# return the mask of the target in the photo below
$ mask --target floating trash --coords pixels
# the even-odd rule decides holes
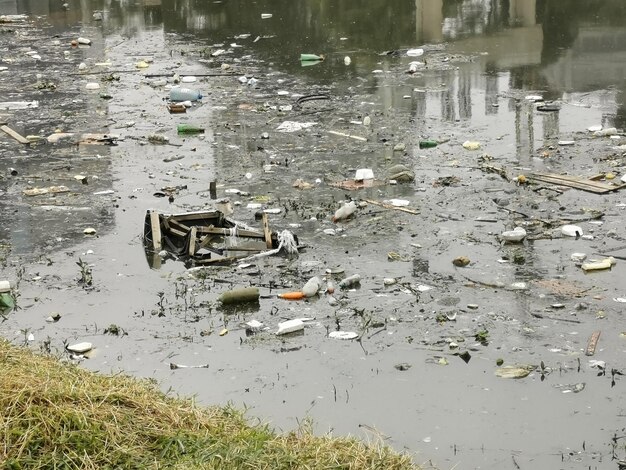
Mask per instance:
[[[354,332],[342,331],[332,331],[334,332],[330,332],[328,336],[329,338],[345,340],[350,340],[358,338],[358,334]]]
[[[93,348],[92,343],[88,342],[80,342],[82,343],[77,343],[66,347],[67,350],[74,353],[81,354],[89,351]]]
[[[524,378],[528,376],[535,368],[535,366],[525,365],[520,366],[504,366],[499,368],[495,370],[495,375],[502,378],[517,379]]]

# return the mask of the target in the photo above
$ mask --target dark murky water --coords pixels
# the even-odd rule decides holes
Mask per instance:
[[[112,369],[155,378],[181,394],[196,394],[205,403],[232,401],[252,406],[251,414],[290,430],[301,416],[312,415],[321,433],[329,429],[376,440],[376,427],[394,447],[416,453],[416,463],[431,460],[442,468],[616,468],[613,455],[624,458],[623,447],[610,441],[623,425],[623,383],[611,388],[579,353],[591,331],[602,328],[604,344],[599,359],[620,368],[624,358],[621,311],[610,297],[625,297],[619,263],[612,279],[582,275],[568,265],[572,245],[561,239],[537,241],[524,247],[525,266],[497,265],[503,251],[491,240],[501,226],[472,223],[474,215],[500,216],[488,203],[493,195],[514,200],[510,207],[527,213],[537,201],[544,218],[573,213],[586,205],[607,208],[606,227],[618,232],[617,240],[603,238],[575,248],[600,251],[623,243],[621,193],[605,196],[567,193],[558,198],[514,190],[470,173],[474,164],[450,144],[430,153],[410,148],[406,155],[418,174],[414,185],[367,191],[366,197],[407,197],[422,209],[419,221],[378,214],[346,228],[348,237],[329,240],[314,223],[291,212],[283,222],[293,222],[313,249],[297,269],[301,279],[332,263],[363,274],[363,288],[348,295],[347,307],[334,311],[322,299],[303,305],[272,303],[280,312],[273,318],[266,301],[257,309],[215,318],[187,307],[186,283],[176,280],[176,297],[185,298],[185,312],[159,319],[151,315],[159,290],[171,289],[174,273],[183,269],[170,261],[162,271],[148,271],[138,237],[146,208],[181,210],[211,205],[204,191],[211,179],[258,194],[286,192],[295,176],[319,177],[347,175],[349,169],[370,166],[378,174],[399,158],[382,144],[427,138],[482,141],[495,161],[514,170],[590,172],[600,160],[603,171],[624,166],[618,151],[611,153],[608,144],[584,145],[566,159],[538,158],[565,137],[578,136],[593,124],[626,128],[626,4],[622,1],[527,0],[491,1],[237,1],[207,2],[150,0],[134,2],[91,1],[0,1],[0,14],[38,15],[45,29],[7,44],[0,55],[13,70],[0,71],[0,102],[39,99],[38,110],[0,112],[21,133],[47,135],[56,130],[129,134],[120,147],[37,146],[25,151],[7,139],[1,141],[0,239],[15,255],[42,254],[52,260],[27,266],[21,311],[1,327],[4,335],[18,340],[24,327],[57,346],[65,339],[92,340],[100,351],[84,365],[106,371]],[[134,66],[142,57],[155,59],[145,74],[170,75],[179,69],[199,75],[227,63],[265,84],[255,89],[209,79],[201,83],[209,104],[189,111],[186,120],[214,124],[202,140],[172,140],[181,147],[138,145],[142,138],[154,132],[172,133],[176,120],[162,111],[164,91],[147,87]],[[274,132],[268,143],[257,138],[262,130],[272,130],[285,117],[246,111],[261,103],[280,104],[278,90],[304,94],[331,90],[335,109],[319,118],[330,129],[371,115],[374,130],[367,146],[308,137],[304,142]],[[489,275],[508,281],[572,280],[606,295],[596,306],[589,295],[580,299],[535,288],[526,294],[468,288],[449,264],[453,256],[469,254],[480,263],[468,276]],[[247,340],[236,324],[255,315],[270,325],[278,317],[315,316],[320,324],[300,338]],[[363,344],[328,341],[322,333],[341,315],[342,327],[358,329],[357,308],[371,309],[386,327]],[[435,363],[446,349],[439,339],[474,332],[478,324],[492,331],[491,347],[474,351],[469,365],[450,355],[447,368]],[[91,64],[111,60],[123,79],[102,85],[116,97],[109,102],[85,91],[85,84],[98,78],[73,75],[80,60]],[[494,378],[491,367],[498,358],[535,364],[542,360],[554,370],[545,382],[536,374],[522,382]],[[417,300],[398,290],[380,290],[380,276],[411,277],[438,288]],[[258,277],[218,270],[218,277],[261,284],[291,278],[282,264],[260,263]],[[37,186],[68,184],[73,194],[42,203],[19,195],[27,183]],[[93,261],[98,291],[86,294],[72,285],[78,256]],[[559,302],[567,304],[567,317],[581,322],[538,322],[527,315]],[[276,155],[294,159],[290,172],[256,176],[261,162]],[[152,197],[153,188],[188,183],[189,192],[178,195],[174,206]],[[532,93],[563,103],[560,112],[538,113],[523,99]],[[387,250],[406,251],[412,242],[424,247],[414,263],[387,263]],[[461,189],[432,188],[431,180],[450,172],[470,181]],[[328,190],[296,195],[305,205],[332,201]],[[212,364],[210,370],[169,371],[169,361]],[[64,54],[70,39],[82,34],[94,40],[92,46]],[[432,321],[436,312],[460,312],[454,328]],[[130,334],[115,339],[100,333],[110,322],[123,326]],[[325,54],[325,62],[305,67],[299,62],[300,53]],[[230,335],[200,337],[200,329],[219,330],[226,323]],[[586,381],[583,392],[564,394],[561,386]],[[90,175],[88,190],[77,191],[75,174]],[[63,312],[63,321],[50,326],[43,319],[53,311]],[[95,225],[101,238],[84,240],[82,228]],[[37,88],[47,76],[54,77],[58,92]],[[24,52],[40,48],[41,61],[26,60]],[[113,188],[119,196],[92,197],[90,193]],[[5,175],[8,165],[19,170],[19,182]],[[424,47],[424,56],[407,57],[407,49]],[[408,360],[414,367],[401,373],[393,365]],[[410,61],[423,61],[415,74],[406,74]],[[571,313],[580,301],[593,304],[580,314]],[[164,163],[164,159],[182,155],[182,163]],[[481,304],[476,314],[464,307],[467,303]],[[296,120],[317,120],[316,115],[298,115]],[[585,370],[576,374],[578,357]],[[16,86],[15,67],[22,78]]]

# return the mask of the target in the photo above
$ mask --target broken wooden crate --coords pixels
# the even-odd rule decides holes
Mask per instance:
[[[226,265],[238,260],[279,246],[277,233],[270,231],[267,213],[262,216],[263,227],[259,230],[248,227],[242,227],[218,210],[192,212],[180,214],[166,215],[148,209],[144,223],[144,244],[149,263],[153,267],[160,267],[160,251],[165,250],[175,257],[184,261],[191,266],[216,265]],[[293,237],[298,245],[297,237]]]

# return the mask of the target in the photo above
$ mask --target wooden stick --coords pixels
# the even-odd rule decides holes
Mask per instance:
[[[2,125],[1,124],[0,129],[20,143],[25,144],[30,144],[30,141],[6,125]]]
[[[263,213],[262,217],[262,221],[264,233],[265,240],[267,248],[272,248],[272,241],[271,232],[269,228],[269,218],[267,213]]]
[[[361,141],[367,141],[367,138],[355,135],[344,133],[337,131],[330,130],[329,133],[335,135],[346,137]]]
[[[186,233],[188,233],[190,229],[190,227],[186,225],[181,223],[177,220],[170,217],[168,220],[170,227],[171,232],[173,229],[178,230],[182,232],[186,235]]]
[[[399,207],[377,201],[371,200],[367,200],[366,198],[365,202],[385,208],[390,209],[396,210],[408,213],[415,215],[419,215],[419,212],[414,210],[403,207]]]
[[[601,333],[601,331],[597,331],[593,332],[589,339],[585,353],[588,356],[593,356]]]

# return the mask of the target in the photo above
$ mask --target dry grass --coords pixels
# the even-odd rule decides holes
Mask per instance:
[[[108,468],[131,469],[183,468],[230,469],[417,469],[407,455],[398,455],[383,445],[367,445],[355,439],[313,435],[308,427],[285,435],[277,435],[266,426],[252,426],[246,422],[243,413],[230,407],[199,408],[192,401],[171,398],[164,395],[149,382],[121,376],[103,376],[72,366],[62,364],[54,358],[39,356],[0,340],[0,390],[1,428],[0,467],[11,469],[103,469]]]

